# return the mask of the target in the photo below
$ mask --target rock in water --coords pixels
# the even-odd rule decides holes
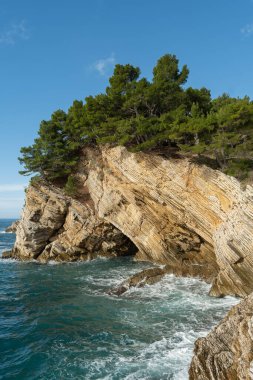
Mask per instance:
[[[189,371],[190,380],[251,380],[253,377],[253,293],[236,306],[232,308],[227,315],[214,330],[205,337],[197,340],[195,344],[194,354]]]
[[[14,221],[16,222],[13,222],[10,226],[5,229],[5,232],[10,233],[16,233],[17,228],[19,223],[19,221]]]
[[[12,251],[5,251],[3,253],[2,251],[2,255],[1,258],[4,259],[8,259],[14,257],[12,255]]]
[[[149,268],[137,273],[132,276],[115,288],[111,289],[108,294],[121,295],[124,293],[132,287],[142,287],[146,285],[151,285],[161,280],[162,277],[166,274],[166,270],[163,268]]]

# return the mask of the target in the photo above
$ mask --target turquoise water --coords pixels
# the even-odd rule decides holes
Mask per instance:
[[[22,263],[11,260],[0,260],[0,379],[32,380],[37,379],[100,379],[123,380],[148,379],[152,380],[165,379],[186,380],[194,342],[199,337],[205,335],[225,314],[228,309],[238,301],[231,297],[216,299],[207,296],[209,286],[196,279],[180,279],[170,275],[154,286],[147,286],[141,289],[133,289],[121,297],[109,296],[106,291],[132,274],[151,265],[143,263],[134,263],[130,258],[100,259],[86,263],[39,265],[34,262]],[[2,232],[10,224],[10,220],[0,220],[0,251],[11,247],[16,237]]]

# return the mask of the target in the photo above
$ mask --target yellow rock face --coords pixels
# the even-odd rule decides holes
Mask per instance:
[[[81,203],[64,195],[61,190],[49,185],[43,185],[29,186],[26,196],[26,201],[21,220],[18,224],[16,232],[16,240],[14,248],[12,252],[12,256],[21,260],[28,260],[35,259],[44,264],[50,260],[59,261],[89,260],[99,255],[110,257],[128,254],[134,254],[137,248],[117,229],[111,224],[97,217],[89,202]]]
[[[75,201],[63,195],[61,191],[55,188],[39,187],[30,187],[27,193],[26,205],[17,232],[17,241],[13,252],[16,257],[32,257],[42,261],[59,257],[63,260],[74,258],[79,259],[88,254],[88,245],[90,254],[106,249],[113,251],[116,255],[119,248],[119,239],[126,239],[124,244],[130,244],[128,238],[138,249],[136,260],[147,260],[168,265],[175,274],[199,276],[213,283],[211,294],[216,295],[234,294],[244,296],[253,291],[253,188],[248,186],[246,190],[242,190],[238,181],[222,173],[203,166],[199,166],[186,159],[168,159],[141,153],[131,153],[121,146],[116,148],[86,149],[80,161],[78,173],[81,195],[79,201]],[[112,239],[115,233],[118,238]]]
[[[234,294],[244,296],[253,291],[253,188],[249,186],[244,192],[237,180],[222,173],[203,166],[198,166],[185,159],[174,159],[166,160],[162,158],[140,153],[129,153],[124,147],[104,148],[101,153],[92,151],[86,152],[87,160],[85,185],[88,189],[99,216],[114,225],[134,242],[138,249],[137,259],[154,261],[163,264],[168,264],[175,268],[176,274],[181,272],[185,275],[198,275],[209,280],[213,279],[211,294],[216,295]]]
[[[194,354],[189,371],[189,380],[207,380],[211,379],[220,380],[252,380],[253,348],[253,293],[236,306],[232,308],[224,319],[204,338],[198,339],[195,344]]]

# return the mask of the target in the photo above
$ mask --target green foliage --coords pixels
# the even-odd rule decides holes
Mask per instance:
[[[21,173],[25,175],[35,174],[50,181],[67,180],[65,191],[70,194],[75,188],[75,179],[71,176],[78,162],[81,150],[85,145],[104,144],[123,145],[133,151],[149,151],[155,148],[177,149],[188,154],[204,156],[216,161],[220,168],[227,173],[231,173],[239,178],[245,177],[245,173],[251,170],[253,149],[253,104],[248,97],[242,99],[232,98],[226,93],[212,101],[210,91],[204,87],[200,89],[184,88],[189,74],[187,66],[179,67],[179,62],[175,55],[167,54],[158,60],[153,70],[153,79],[140,78],[140,69],[129,64],[125,65],[116,65],[108,86],[105,93],[86,97],[85,102],[75,100],[67,112],[60,110],[53,113],[50,120],[41,122],[38,135],[32,146],[21,148],[21,155],[19,159],[24,168]]]
[[[237,178],[241,181],[246,180],[248,177],[250,171],[252,171],[252,160],[246,159],[234,159],[236,160],[232,160],[229,162],[225,171],[225,173],[231,176],[233,176]]]
[[[64,187],[64,191],[68,196],[75,197],[77,195],[78,187],[78,181],[74,176],[70,175],[69,175],[65,185]]]
[[[178,65],[179,62],[175,55],[167,54],[159,59],[156,65],[153,70],[153,75],[154,77],[153,82],[161,85],[166,87],[171,86],[180,86],[186,82],[189,74],[189,70],[185,64],[180,72]]]
[[[198,105],[199,109],[200,110],[202,114],[207,115],[210,111],[212,106],[211,101],[211,95],[210,90],[209,90],[205,88],[204,87],[199,90],[198,89],[194,89],[190,86],[185,92],[185,101],[184,101],[187,107],[187,109],[190,113],[191,108],[193,104]]]
[[[33,176],[30,180],[30,184],[33,186],[35,186],[41,182],[41,176],[37,175]]]
[[[21,148],[21,153],[24,155],[19,159],[22,164],[24,164],[25,170],[20,173],[27,175],[35,172],[52,180],[59,177],[63,177],[71,173],[72,169],[77,164],[78,157],[75,153],[75,146],[73,146],[74,141],[71,138],[67,132],[66,128],[67,120],[67,116],[65,112],[59,110],[52,114],[51,120],[41,122],[39,132],[39,137],[35,141],[34,145],[26,148]]]

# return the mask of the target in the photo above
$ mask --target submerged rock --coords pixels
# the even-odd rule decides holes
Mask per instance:
[[[118,286],[114,288],[109,291],[109,294],[113,294],[118,296],[121,295],[127,291],[132,287],[142,287],[146,285],[151,285],[161,280],[162,277],[166,274],[166,270],[163,268],[159,268],[155,267],[157,268],[149,268],[135,274],[123,282]]]
[[[197,277],[199,273],[199,269],[197,265],[196,266],[192,266],[190,271],[186,263],[182,263],[181,267],[175,267],[168,265],[162,266],[164,267],[159,267],[149,268],[135,274],[124,281],[118,286],[110,290],[109,293],[110,294],[120,295],[124,293],[132,287],[142,287],[146,285],[152,285],[156,283],[162,279],[166,274],[172,274],[178,277]],[[210,273],[210,277],[206,276],[206,281],[211,283],[212,277],[212,273]]]
[[[10,233],[16,233],[17,228],[19,223],[19,221],[16,221],[14,222],[9,226],[5,229],[5,232]]]
[[[253,378],[253,293],[236,306],[232,308],[225,318],[219,324],[207,337],[199,339],[195,342],[194,356],[192,360],[189,372],[190,380],[249,380]]]
[[[3,253],[2,251],[2,255],[1,258],[4,259],[8,259],[14,257],[12,255],[12,251],[5,251]]]

